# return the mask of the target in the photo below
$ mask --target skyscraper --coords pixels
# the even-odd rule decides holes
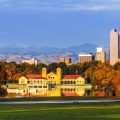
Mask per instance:
[[[113,65],[119,61],[120,57],[120,35],[119,31],[118,33],[116,29],[112,29],[112,31],[110,33],[110,64]]]
[[[106,52],[102,50],[104,49],[100,47],[97,48],[96,57],[97,62],[98,61],[105,62],[106,60]]]

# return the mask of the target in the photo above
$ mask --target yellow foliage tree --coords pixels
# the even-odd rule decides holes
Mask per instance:
[[[112,81],[113,87],[114,85],[116,95],[119,96],[120,94],[120,71],[117,71]]]
[[[115,70],[113,70],[109,64],[104,63],[102,64],[103,63],[99,64],[96,66],[96,70],[95,70],[92,83],[94,88],[100,90],[104,91],[106,95],[107,92],[109,94],[112,89],[113,89],[112,84],[111,84],[115,74]]]

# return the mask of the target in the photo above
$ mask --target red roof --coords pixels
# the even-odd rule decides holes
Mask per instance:
[[[43,75],[38,74],[29,74],[25,76],[30,79],[45,79],[45,78],[41,76]]]
[[[76,79],[80,77],[80,75],[64,75],[63,79]]]

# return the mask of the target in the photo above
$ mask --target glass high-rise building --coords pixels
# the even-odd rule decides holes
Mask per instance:
[[[116,29],[112,29],[110,33],[110,64],[113,65],[118,62],[119,62],[120,58],[120,35],[119,31],[118,33]]]

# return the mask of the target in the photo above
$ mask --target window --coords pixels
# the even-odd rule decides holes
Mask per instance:
[[[47,86],[43,86],[43,88],[47,88]]]
[[[71,84],[74,82],[70,81],[68,82]]]

